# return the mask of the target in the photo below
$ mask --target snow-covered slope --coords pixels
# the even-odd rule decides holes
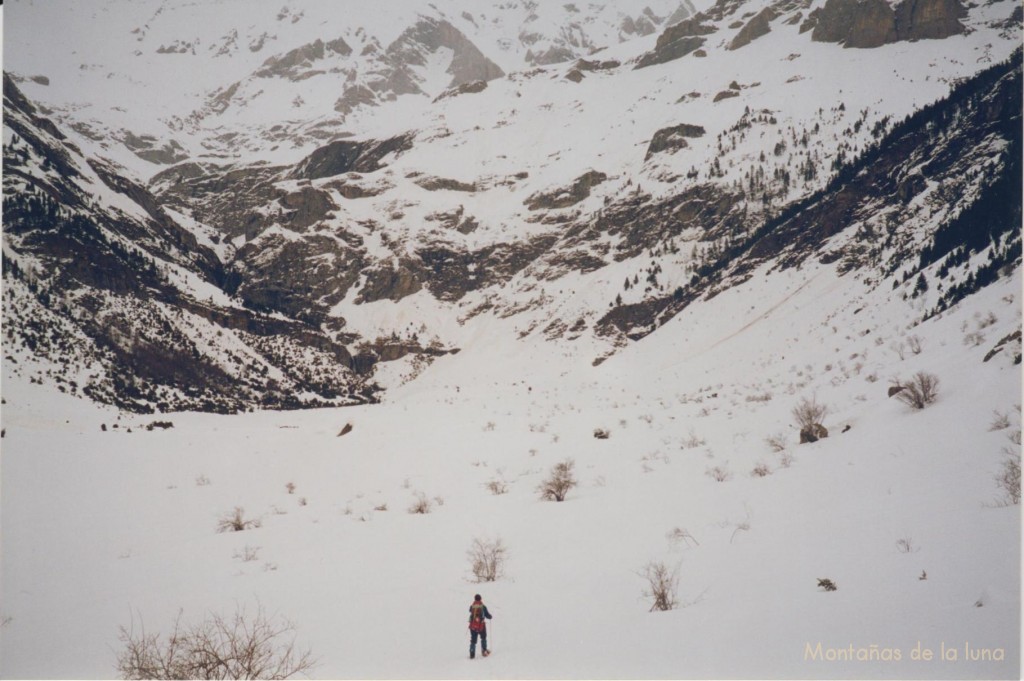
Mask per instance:
[[[992,286],[942,318],[908,330],[903,303],[878,303],[866,288],[817,265],[751,282],[687,312],[599,368],[540,339],[516,342],[499,321],[461,354],[437,361],[427,372],[374,407],[233,416],[167,414],[174,428],[145,430],[155,420],[99,408],[11,378],[4,381],[2,670],[5,677],[112,676],[120,626],[167,634],[180,607],[184,623],[261,606],[296,623],[296,640],[319,658],[316,678],[736,678],[1016,678],[1019,674],[1020,506],[1003,506],[995,480],[1019,427],[1020,368],[1005,351],[985,362],[990,346],[1020,327],[1020,275]],[[640,573],[650,560],[678,568],[680,609],[652,614]],[[494,583],[474,584],[466,554],[473,540],[501,538],[509,550],[505,577]],[[885,395],[889,377],[908,378],[919,370],[941,379],[938,402],[919,412]],[[488,660],[466,660],[465,610],[478,591],[493,611]],[[789,411],[804,396],[829,405],[828,439],[800,446]],[[557,462],[573,458],[579,484],[563,503],[540,501],[535,488]],[[217,521],[237,506],[263,526],[237,533],[216,534]],[[910,654],[919,643],[939,654],[940,645],[958,649],[959,661],[913,661]],[[407,513],[421,492],[433,506],[426,516]],[[986,651],[986,661],[965,659],[964,647]],[[912,335],[921,341],[920,355],[904,349]],[[818,579],[832,579],[838,591],[819,590]],[[505,482],[507,494],[491,494],[491,481]],[[885,660],[860,661],[876,646]],[[1002,413],[1010,427],[991,430]]]
[[[696,8],[686,2],[482,3],[48,2],[7,2],[4,152],[4,320],[0,538],[0,677],[115,676],[120,627],[151,635],[216,614],[264,610],[295,622],[297,642],[318,657],[315,678],[1018,678],[1020,673],[1020,454],[1021,334],[1021,10],[1014,2],[727,0]],[[493,658],[466,660],[465,611],[475,591],[491,606]],[[643,572],[652,563],[678,571],[678,609],[652,613]],[[476,584],[465,551],[500,537],[509,550],[503,577]],[[537,488],[557,463],[572,460],[578,484],[563,503],[542,500]],[[792,411],[809,400],[825,407],[815,442],[805,443]],[[893,391],[921,380],[939,385],[934,399],[915,410]],[[261,526],[218,534],[217,524],[236,509]],[[267,409],[376,400],[381,404],[293,411]]]

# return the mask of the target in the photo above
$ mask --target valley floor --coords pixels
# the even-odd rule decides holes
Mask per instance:
[[[1020,274],[987,288],[944,316],[907,330],[908,302],[857,304],[867,289],[824,270],[774,275],[773,288],[740,286],[683,313],[643,341],[592,368],[593,356],[565,345],[519,340],[497,320],[474,346],[436,361],[419,379],[390,391],[384,404],[358,408],[218,416],[202,414],[130,415],[88,404],[4,373],[0,673],[4,678],[114,677],[120,626],[166,633],[181,609],[183,622],[259,607],[294,622],[296,640],[318,657],[315,678],[401,678],[1019,678],[1021,507],[1004,503],[995,480],[1020,428],[1021,369],[1005,351],[983,361],[998,340],[1020,328]],[[509,549],[504,577],[492,583],[475,584],[466,553],[474,539],[499,538]],[[919,370],[940,376],[939,400],[918,412],[886,394],[890,377],[908,378]],[[678,569],[679,609],[652,613],[641,571],[653,561]],[[467,610],[474,593],[481,593],[493,614],[490,659],[468,661]],[[790,411],[803,396],[828,405],[828,439],[800,446]],[[554,464],[572,458],[579,484],[562,504],[540,500],[536,490]],[[237,507],[262,526],[240,532],[216,533],[218,521]],[[430,514],[407,512],[422,497],[430,503]],[[817,586],[826,577],[839,588],[828,593]],[[919,355],[907,348],[912,335],[922,342]]]

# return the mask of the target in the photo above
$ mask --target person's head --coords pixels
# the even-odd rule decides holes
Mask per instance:
[[[477,594],[474,597],[474,601],[477,602],[481,602],[482,600],[482,599],[481,595]]]

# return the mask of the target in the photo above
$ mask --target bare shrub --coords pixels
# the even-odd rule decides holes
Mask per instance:
[[[724,482],[729,480],[732,478],[732,474],[728,469],[721,466],[716,466],[706,470],[706,474],[718,482]]]
[[[493,479],[486,484],[487,489],[494,495],[500,495],[508,493],[508,486],[507,482],[501,479]]]
[[[407,511],[411,514],[429,514],[432,510],[432,503],[423,492],[417,492],[414,500]]]
[[[688,546],[691,542],[694,546],[699,546],[699,543],[693,535],[687,530],[685,528],[675,527],[665,535],[671,542],[678,543],[682,543]]]
[[[471,564],[471,568],[477,582],[493,582],[503,575],[508,550],[499,537],[492,541],[475,538],[467,554]]]
[[[907,338],[907,346],[914,355],[919,355],[923,350],[923,341],[918,335],[912,335]]]
[[[552,469],[548,478],[541,482],[538,490],[542,499],[562,502],[570,490],[578,484],[574,474],[575,461],[570,458],[556,464]]]
[[[903,389],[895,395],[900,401],[915,409],[922,409],[936,400],[938,393],[939,380],[936,375],[921,371],[915,374],[907,384],[901,384]]]
[[[831,579],[825,578],[818,578],[818,587],[826,591],[837,591],[838,587]]]
[[[247,545],[240,551],[236,551],[232,558],[246,562],[252,562],[258,560],[258,554],[260,547],[254,547]]]
[[[908,537],[905,537],[897,540],[896,544],[897,548],[900,553],[917,553],[920,549],[914,545],[912,538]]]
[[[1021,496],[1021,454],[1019,449],[1012,449],[1007,447],[1003,449],[1005,456],[1001,468],[995,477],[997,485],[1003,492],[1002,503],[1006,505],[1019,505]]]
[[[143,628],[137,635],[133,625],[129,628],[121,627],[119,639],[122,645],[117,657],[117,671],[122,679],[286,679],[311,671],[317,664],[310,651],[297,649],[293,637],[288,637],[295,628],[291,622],[268,617],[260,606],[252,618],[243,609],[237,609],[233,617],[212,615],[202,622],[188,627],[182,625],[180,611],[170,635],[165,639],[159,634],[147,634]]]
[[[382,503],[374,507],[374,511],[382,512],[386,512],[388,509],[388,504],[386,503]]]
[[[792,464],[794,460],[793,454],[787,451],[783,451],[779,453],[779,463],[780,467],[785,468],[789,468]]]
[[[261,527],[261,519],[245,519],[244,514],[244,509],[240,507],[235,507],[233,511],[220,519],[217,526],[217,533],[230,532],[237,532]]]
[[[754,477],[765,477],[772,474],[772,470],[766,463],[762,462],[758,462],[752,470],[750,474]]]
[[[596,428],[593,432],[593,437],[597,439],[608,439],[610,436],[610,432],[608,429],[600,428]]]
[[[801,429],[808,429],[815,425],[820,425],[829,411],[827,406],[819,403],[815,397],[809,398],[805,397],[790,411],[793,417]]]
[[[647,581],[648,587],[643,592],[643,597],[652,599],[652,605],[649,611],[666,611],[675,609],[679,604],[677,593],[679,576],[677,568],[669,568],[665,563],[652,561],[645,566],[639,574]]]
[[[294,483],[292,482],[288,482],[285,486],[286,490],[288,494],[294,494],[296,487]]]
[[[778,453],[784,451],[787,446],[787,436],[783,433],[777,433],[766,438],[765,440],[772,452]]]
[[[963,344],[973,347],[977,347],[985,343],[986,338],[981,332],[970,332],[965,335],[963,339]]]
[[[989,431],[994,431],[1006,429],[1011,425],[1008,413],[996,411],[993,412],[994,416],[992,421],[989,427]]]
[[[698,436],[693,429],[690,429],[688,437],[682,440],[681,445],[683,449],[691,449],[706,445],[706,440]]]

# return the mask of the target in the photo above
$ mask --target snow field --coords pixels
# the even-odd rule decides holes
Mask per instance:
[[[120,625],[166,632],[181,607],[185,622],[258,604],[295,622],[297,639],[320,659],[316,677],[522,678],[687,677],[1014,677],[1019,673],[1020,507],[1000,507],[994,479],[1009,432],[1019,428],[1020,371],[1001,355],[983,364],[988,347],[1019,324],[1018,275],[972,297],[962,307],[912,330],[924,339],[924,350],[901,361],[889,343],[903,335],[898,298],[853,314],[857,297],[869,294],[822,271],[773,276],[760,286],[745,285],[698,305],[713,323],[697,324],[696,307],[596,368],[540,340],[513,341],[504,321],[490,322],[481,338],[457,355],[439,358],[420,379],[392,390],[382,406],[235,415],[174,414],[157,417],[120,415],[8,377],[4,387],[2,612],[1,673],[6,677],[111,677]],[[939,401],[919,413],[884,394],[888,375],[908,376],[921,368],[941,378]],[[680,610],[650,614],[640,570],[651,560],[678,567]],[[493,584],[474,584],[466,552],[474,538],[500,539],[509,547],[506,576]],[[831,407],[828,440],[799,446],[789,411],[800,397],[812,394]],[[465,611],[477,591],[494,613],[491,659],[468,662]],[[940,644],[1004,650],[1005,662],[921,662],[908,659],[918,641],[937,650]],[[535,488],[556,462],[573,458],[579,483],[564,503],[539,501]],[[877,646],[902,651],[900,662],[805,660],[807,645],[827,649]],[[262,527],[218,535],[217,522],[238,505]],[[962,342],[990,310],[997,319],[979,346]],[[763,440],[784,432],[789,466]],[[430,514],[407,513],[419,492],[433,503]],[[989,431],[995,410],[1010,413],[1010,429]],[[882,345],[856,333],[860,323],[885,337]],[[506,480],[509,493],[493,496],[486,483]],[[716,465],[732,473],[723,483],[707,474]],[[153,420],[171,420],[175,428],[144,430]],[[818,578],[833,579],[839,591],[819,591]],[[867,355],[859,375],[848,356]],[[772,470],[765,478],[751,475],[758,462]],[[593,438],[595,427],[611,431],[606,441]]]

